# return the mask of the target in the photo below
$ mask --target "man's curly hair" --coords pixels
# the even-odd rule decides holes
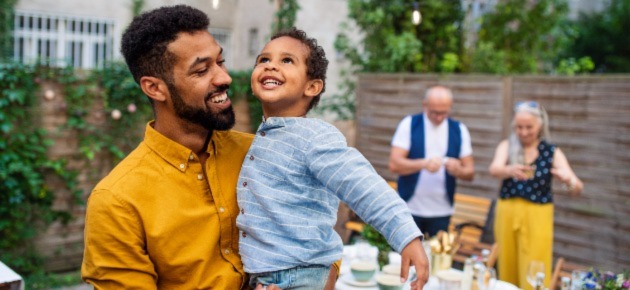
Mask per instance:
[[[176,40],[178,33],[185,32],[190,33],[202,30],[207,30],[210,22],[208,16],[202,11],[186,5],[178,5],[158,8],[141,14],[135,17],[122,36],[121,52],[137,84],[142,76],[151,76],[160,78],[169,83],[173,83],[173,66],[176,61],[176,57],[167,51],[167,45]]]
[[[318,45],[317,40],[313,38],[309,38],[303,30],[292,27],[292,28],[280,31],[272,36],[271,40],[285,36],[293,38],[299,41],[309,48],[309,54],[306,59],[307,71],[307,76],[310,80],[321,79],[323,84],[321,92],[313,98],[307,109],[307,112],[316,106],[320,99],[321,95],[325,90],[326,80],[326,74],[328,63],[324,49]]]

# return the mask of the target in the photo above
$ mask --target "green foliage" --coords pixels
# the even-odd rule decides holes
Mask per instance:
[[[39,114],[36,92],[38,88],[34,76],[46,70],[39,71],[38,68],[16,64],[0,64],[0,149],[2,153],[0,157],[0,225],[0,259],[19,272],[25,274],[37,272],[41,264],[41,260],[34,250],[32,240],[39,230],[57,220],[68,222],[71,217],[71,212],[53,209],[52,204],[55,198],[55,194],[46,183],[53,177],[62,181],[78,202],[81,192],[77,189],[76,172],[66,169],[66,162],[62,160],[50,160],[47,155],[47,150],[52,143],[46,136],[47,132],[37,126],[36,118]]]
[[[283,29],[289,28],[293,27],[296,20],[296,15],[300,7],[296,0],[279,0],[280,4],[278,9],[275,14],[275,20],[272,25],[272,32],[275,33]],[[277,0],[271,0],[272,3]]]
[[[28,285],[28,289],[35,290],[42,290],[61,287],[68,286],[74,286],[80,284],[82,281],[80,271],[76,271],[74,272],[58,274],[39,272],[29,276],[25,278],[25,284]]]
[[[255,97],[251,89],[251,78],[252,70],[247,70],[245,71],[233,71],[229,73],[233,80],[228,93],[228,95],[235,100],[243,99],[247,101],[250,117],[251,129],[254,133],[258,128],[263,119],[262,105]]]
[[[589,57],[583,57],[577,60],[573,58],[564,59],[560,61],[558,66],[556,69],[557,73],[559,74],[572,76],[579,73],[587,73],[593,70],[595,66],[591,58]]]
[[[568,5],[566,0],[506,0],[497,2],[493,12],[486,14],[483,18],[479,36],[478,49],[472,53],[487,55],[491,52],[502,54],[481,65],[478,65],[474,62],[483,58],[478,55],[472,55],[472,71],[494,73],[504,71],[512,73],[536,73],[551,70],[551,66],[561,48],[568,43],[569,39],[566,24]]]
[[[371,0],[349,0],[349,18],[353,20],[363,36],[358,44],[352,43],[347,24],[341,27],[343,32],[338,35],[334,47],[343,54],[358,71],[371,72],[431,72],[442,71],[440,64],[447,54],[450,59],[446,62],[453,61],[452,54],[459,55],[461,50],[461,28],[458,24],[462,22],[463,14],[457,1],[428,0],[420,2],[420,10],[423,16],[422,24],[416,26],[411,23],[412,1],[394,0],[381,1]],[[452,70],[452,65],[443,67]]]
[[[462,46],[462,33],[460,25],[463,19],[463,13],[458,1],[428,0],[421,1],[419,6],[422,16],[422,23],[416,27],[411,20],[414,0],[348,0],[349,18],[355,23],[342,23],[341,33],[337,35],[334,46],[336,50],[348,60],[351,66],[350,70],[344,72],[343,81],[340,86],[341,94],[323,99],[317,111],[324,113],[333,113],[340,119],[352,119],[354,114],[354,83],[352,77],[356,72],[443,72],[448,73],[460,70],[460,57]],[[356,41],[355,26],[359,30],[361,38]]]
[[[13,55],[11,55],[12,49],[12,33],[13,22],[14,6],[17,2],[17,0],[0,0],[0,59],[7,59]]]
[[[377,247],[378,251],[378,257],[379,267],[381,268],[388,263],[389,258],[388,257],[389,252],[392,250],[385,237],[375,229],[371,225],[365,224],[361,233],[362,237],[371,245]]]
[[[573,44],[567,47],[564,53],[565,58],[573,58],[577,59],[584,56],[590,56],[596,65],[596,71],[601,72],[630,72],[630,37],[628,37],[628,31],[630,31],[630,1],[624,0],[611,0],[610,5],[604,10],[598,13],[583,14],[575,24],[575,28],[576,38]]]
[[[139,15],[144,7],[145,3],[145,0],[132,0],[132,14],[134,17]]]

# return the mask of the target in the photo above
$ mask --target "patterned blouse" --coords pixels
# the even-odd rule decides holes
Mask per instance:
[[[551,186],[552,177],[551,170],[553,162],[553,158],[556,146],[541,140],[538,146],[539,155],[532,165],[535,168],[534,177],[530,179],[521,181],[511,178],[504,179],[502,183],[500,194],[500,198],[505,199],[515,197],[519,197],[535,203],[543,204],[550,203],[553,201],[552,197]]]

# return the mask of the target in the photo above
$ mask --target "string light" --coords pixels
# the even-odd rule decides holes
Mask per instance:
[[[219,8],[220,0],[212,0],[212,6],[214,10],[217,10]]]
[[[412,13],[412,22],[414,25],[418,25],[420,24],[422,20],[422,16],[419,9],[419,5],[418,2],[414,2],[413,5],[414,9]]]

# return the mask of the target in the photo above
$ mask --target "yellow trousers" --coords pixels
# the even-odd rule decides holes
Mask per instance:
[[[511,283],[524,290],[530,290],[534,288],[527,282],[527,271],[530,261],[534,260],[543,261],[545,269],[545,286],[549,287],[550,276],[552,267],[553,239],[553,222],[554,208],[552,203],[540,204],[530,202],[522,198],[515,197],[507,199],[501,199],[497,201],[495,222],[494,226],[495,240],[499,246],[498,265],[499,279]]]

